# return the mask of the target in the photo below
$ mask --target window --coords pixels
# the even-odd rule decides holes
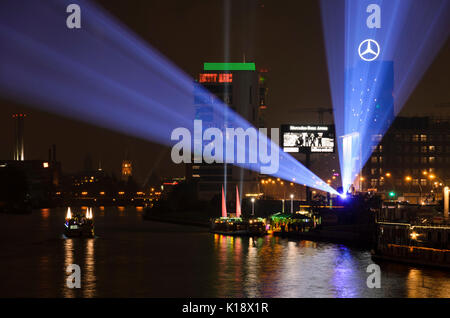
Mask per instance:
[[[424,141],[422,142],[427,141],[427,135],[421,134],[420,137],[420,141]]]
[[[377,157],[373,156],[371,158],[371,163],[377,163],[378,161],[377,162]]]
[[[428,147],[429,152],[434,152],[436,150],[435,146],[431,145]]]
[[[421,146],[421,151],[422,153],[426,153],[428,148],[426,147],[428,146]]]
[[[371,175],[376,175],[377,173],[377,169],[376,168],[372,168],[371,171]]]
[[[420,162],[424,164],[427,163],[427,157],[421,157],[421,158]]]
[[[433,156],[434,157],[429,157],[428,159],[430,164],[431,163],[435,163],[435,159],[437,159]]]
[[[419,141],[419,135],[416,134],[412,136],[412,141],[415,142]]]
[[[383,163],[383,158],[381,155],[379,158],[379,162],[382,163]]]
[[[427,179],[420,179],[420,182],[421,186],[426,186],[427,184]]]
[[[419,180],[417,179],[413,179],[412,182],[413,185],[418,185],[419,184]]]
[[[378,179],[371,179],[371,185],[372,187],[376,187],[378,182]]]

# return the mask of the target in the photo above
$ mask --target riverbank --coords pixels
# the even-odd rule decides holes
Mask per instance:
[[[369,249],[373,247],[373,235],[370,229],[367,225],[363,228],[359,225],[349,226],[348,224],[343,226],[332,226],[322,229],[318,229],[308,232],[275,232],[274,236],[282,237],[294,240],[306,240],[327,242],[347,245],[356,247]],[[144,220],[191,226],[197,226],[207,228],[210,226],[210,221],[201,213],[193,211],[189,211],[187,212],[146,213],[143,216]]]

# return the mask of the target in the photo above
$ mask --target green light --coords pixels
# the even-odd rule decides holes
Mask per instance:
[[[204,70],[207,71],[254,71],[256,70],[255,63],[206,63],[205,61],[204,66]]]
[[[389,194],[390,197],[394,197],[395,196],[395,192],[391,191]]]

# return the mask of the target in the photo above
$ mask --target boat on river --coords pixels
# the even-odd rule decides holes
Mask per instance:
[[[376,243],[372,253],[372,258],[418,265],[438,267],[450,269],[450,221],[433,208],[419,206],[396,204],[385,204],[378,215],[376,223]]]
[[[64,233],[66,237],[94,237],[94,228],[93,215],[92,208],[88,208],[85,214],[83,213],[72,213],[70,207],[68,207],[65,220],[64,227]]]
[[[210,231],[217,234],[237,236],[259,236],[267,234],[266,225],[265,219],[253,217],[249,218],[242,218],[241,207],[239,197],[239,192],[236,186],[236,211],[235,216],[228,216],[226,207],[226,203],[223,186],[222,188],[222,216],[211,220],[211,224]]]

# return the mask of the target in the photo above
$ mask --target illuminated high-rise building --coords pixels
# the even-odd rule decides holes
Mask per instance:
[[[204,67],[195,84],[194,98],[195,110],[195,119],[201,119],[204,127],[214,127],[217,121],[213,109],[214,103],[224,103],[254,126],[259,127],[264,126],[264,113],[267,107],[266,70],[257,71],[254,63],[204,63]],[[187,177],[198,181],[198,193],[201,198],[208,199],[220,192],[221,187],[225,184],[226,188],[233,189],[237,184],[244,193],[258,193],[258,173],[228,164],[213,163],[209,164],[188,164]],[[217,97],[220,101],[215,101],[209,93],[204,93],[204,88]]]
[[[366,150],[375,148],[381,140],[382,136],[390,126],[395,118],[394,111],[394,99],[393,95],[394,87],[394,65],[392,61],[375,61],[370,63],[362,61],[357,63],[354,67],[348,70],[346,74],[346,82],[345,103],[348,113],[345,119],[346,135],[337,137],[342,138],[344,156],[343,160],[352,167],[351,175],[346,175],[352,179],[343,181],[349,185],[354,179],[356,188],[362,190],[362,185],[358,177],[364,165],[370,156],[370,151]]]

